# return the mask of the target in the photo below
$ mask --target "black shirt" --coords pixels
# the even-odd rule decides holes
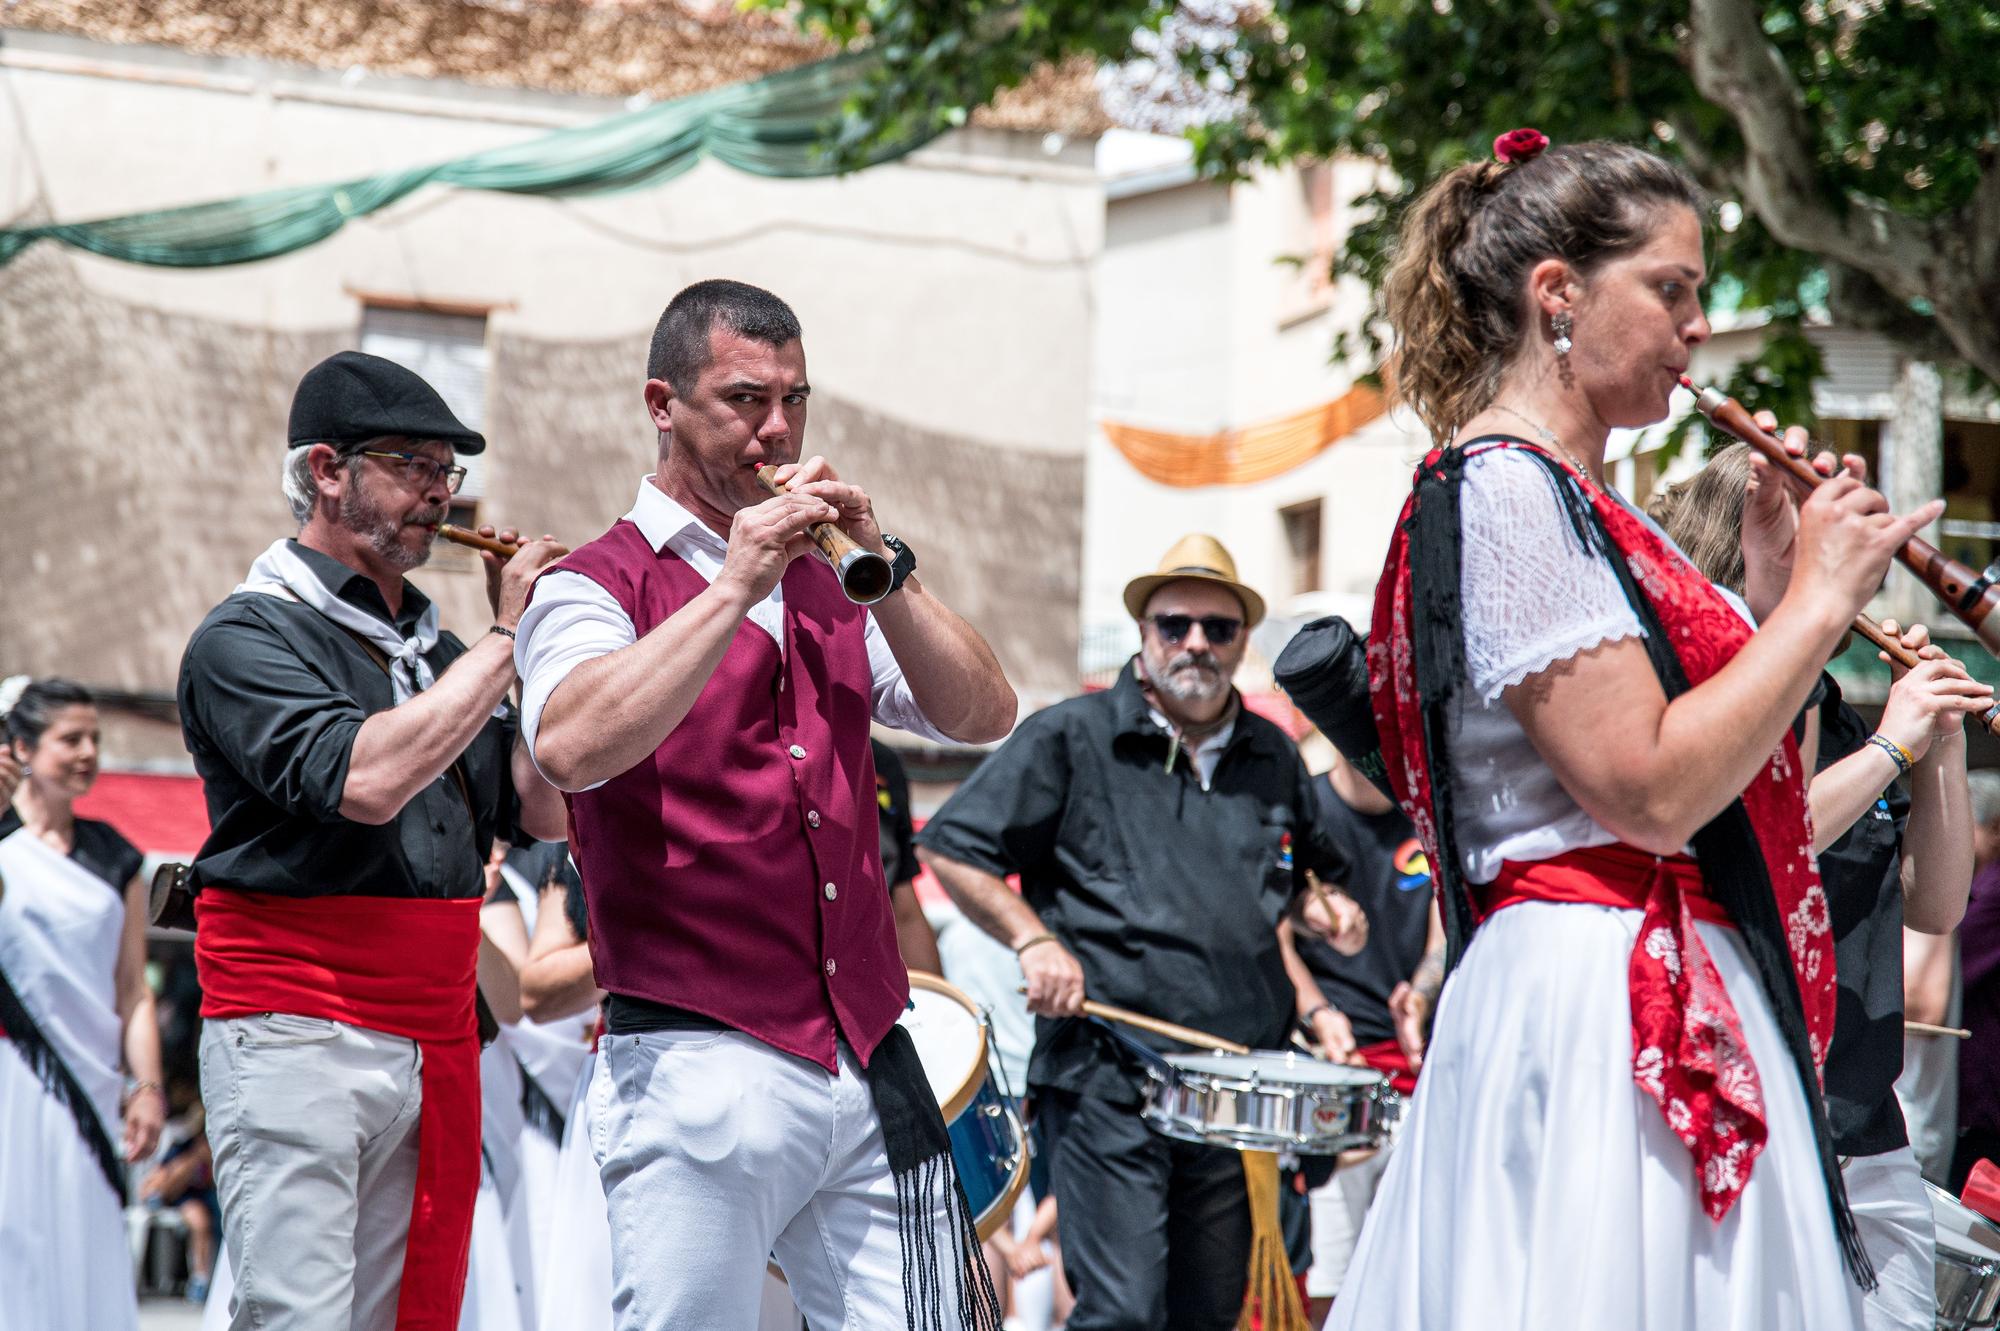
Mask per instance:
[[[871,739],[878,795],[880,849],[886,885],[892,888],[915,878],[920,866],[915,854],[913,817],[911,812],[909,783],[903,763],[894,750],[880,741]]]
[[[1348,864],[1314,817],[1313,781],[1292,742],[1271,722],[1242,710],[1205,791],[1184,748],[1168,766],[1170,747],[1128,665],[1112,689],[1057,704],[1028,718],[964,783],[918,836],[920,845],[998,876],[1019,872],[1024,897],[1084,968],[1087,996],[1261,1048],[1282,1047],[1296,1002],[1277,947],[1276,925],[1312,868],[1332,883],[1345,880]],[[1145,1080],[1139,1062],[1102,1028],[1085,1020],[1039,1020],[1028,1082],[1136,1104]]]
[[[532,841],[511,846],[505,858],[507,866],[516,872],[537,896],[553,885],[564,889],[564,915],[577,942],[588,938],[587,912],[579,874],[564,841]],[[491,904],[519,901],[511,884],[503,879],[490,899]]]
[[[426,898],[479,897],[483,890],[483,867],[495,835],[516,839],[518,808],[509,767],[516,726],[511,717],[490,719],[454,765],[411,800],[392,822],[378,826],[349,821],[339,814],[352,746],[364,719],[394,705],[390,675],[358,638],[302,603],[259,593],[237,593],[213,610],[196,631],[181,662],[178,697],[185,740],[203,783],[212,830],[193,865],[193,884],[302,897],[342,894]],[[392,618],[374,582],[330,557],[294,543],[292,548],[334,594],[409,634],[429,601],[405,582],[402,610]],[[426,659],[438,676],[467,649],[456,637],[444,632]]]
[[[144,854],[108,823],[79,817],[74,820],[73,843],[69,857],[108,884],[122,899],[126,889],[142,868]],[[0,806],[0,840],[22,829],[23,824],[18,812],[10,807]]]
[[[1396,1038],[1387,998],[1398,985],[1408,981],[1421,963],[1428,945],[1432,883],[1427,858],[1410,822],[1398,809],[1374,816],[1354,811],[1336,794],[1328,780],[1315,782],[1319,822],[1352,866],[1343,886],[1369,916],[1368,944],[1355,957],[1342,956],[1309,929],[1296,931],[1296,947],[1317,981],[1326,1000],[1349,1019],[1358,1044],[1367,1045]]]
[[[1909,797],[1897,782],[1845,833],[1818,857],[1836,947],[1837,1015],[1833,1039],[1824,1068],[1824,1091],[1837,1153],[1843,1155],[1875,1155],[1907,1145],[1907,1129],[1892,1087],[1903,1066],[1903,951],[1900,847],[1910,808]],[[1863,747],[1871,730],[1829,677],[1820,710],[1821,732],[1815,770],[1821,770]]]

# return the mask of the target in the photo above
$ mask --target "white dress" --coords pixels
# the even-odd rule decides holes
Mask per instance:
[[[0,1328],[45,1331],[113,1331],[136,1327],[138,1319],[120,1197],[107,1182],[69,1110],[55,1100],[10,1040],[0,1037]],[[117,1014],[114,978],[124,923],[123,893],[23,829],[0,841],[0,971],[87,1094],[111,1143],[121,1141],[119,1052],[122,1027]]]
[[[1734,929],[1697,925],[1731,998],[1763,1080],[1770,1137],[1741,1196],[1720,1223],[1704,1214],[1689,1153],[1634,1081],[1627,967],[1640,912],[1587,905],[1528,903],[1505,908],[1478,930],[1443,993],[1424,1070],[1328,1325],[1336,1331],[1545,1331],[1555,1328],[1615,1328],[1619,1331],[1852,1331],[1860,1295],[1841,1262],[1803,1091]],[[1463,493],[1461,590],[1469,676],[1449,743],[1461,855],[1471,881],[1491,881],[1503,860],[1530,861],[1616,840],[1564,794],[1500,699],[1503,689],[1581,650],[1641,632],[1608,565],[1581,549],[1539,463],[1503,450],[1470,460]]]

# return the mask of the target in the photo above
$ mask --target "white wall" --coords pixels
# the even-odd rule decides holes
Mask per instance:
[[[816,385],[914,424],[1002,446],[1075,456],[1088,418],[1092,264],[1102,243],[1102,205],[1086,142],[1046,151],[1040,136],[974,131],[949,137],[902,163],[832,180],[784,181],[752,177],[709,162],[656,188],[566,201],[427,188],[295,255],[233,268],[180,271],[84,259],[87,282],[124,300],[181,313],[289,330],[359,326],[355,291],[494,304],[494,327],[550,339],[644,338],[667,299],[688,280],[727,275],[773,287],[799,310]],[[221,198],[286,185],[325,183],[453,157],[621,111],[619,104],[373,78],[348,87],[320,72],[10,33],[0,72],[10,94],[0,104],[0,216],[68,221]]]

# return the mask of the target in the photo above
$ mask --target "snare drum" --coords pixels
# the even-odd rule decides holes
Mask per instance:
[[[1933,1208],[1937,1246],[1935,1272],[1938,1331],[1979,1331],[2000,1326],[2000,1229],[1943,1191],[1925,1183]]]
[[[912,971],[910,1005],[898,1022],[909,1032],[949,1130],[954,1163],[968,1199],[982,1242],[1007,1222],[1029,1175],[1027,1134],[993,1082],[989,1072],[987,1022],[970,998],[959,989],[932,975]]]
[[[1326,1155],[1381,1146],[1400,1112],[1401,1101],[1382,1074],[1372,1069],[1327,1063],[1296,1053],[1270,1051],[1239,1055],[1162,1054],[1165,1066],[1150,1066],[1143,1117],[1158,1132],[1176,1139],[1239,1149]]]

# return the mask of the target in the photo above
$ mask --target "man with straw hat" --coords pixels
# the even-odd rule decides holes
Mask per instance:
[[[1274,724],[1246,710],[1230,682],[1265,602],[1237,578],[1234,560],[1216,538],[1194,533],[1174,543],[1155,571],[1132,580],[1123,600],[1140,627],[1141,647],[1111,689],[1068,700],[1030,717],[960,788],[920,834],[920,851],[965,914],[1016,951],[1038,1031],[1028,1079],[1051,1159],[1067,1275],[1078,1297],[1070,1328],[1229,1328],[1237,1323],[1252,1246],[1252,1218],[1238,1152],[1156,1136],[1141,1120],[1144,1065],[1125,1040],[1174,1047],[1139,1030],[1117,1032],[1081,1015],[1086,997],[1261,1049],[1284,1045],[1295,998],[1280,956],[1279,931],[1303,912],[1308,868],[1337,883],[1347,866],[1316,824],[1312,780],[1291,740]],[[1365,942],[1365,920],[1344,895],[1304,904],[1306,922],[1352,953]],[[1003,879],[1020,874],[1018,895]]]

